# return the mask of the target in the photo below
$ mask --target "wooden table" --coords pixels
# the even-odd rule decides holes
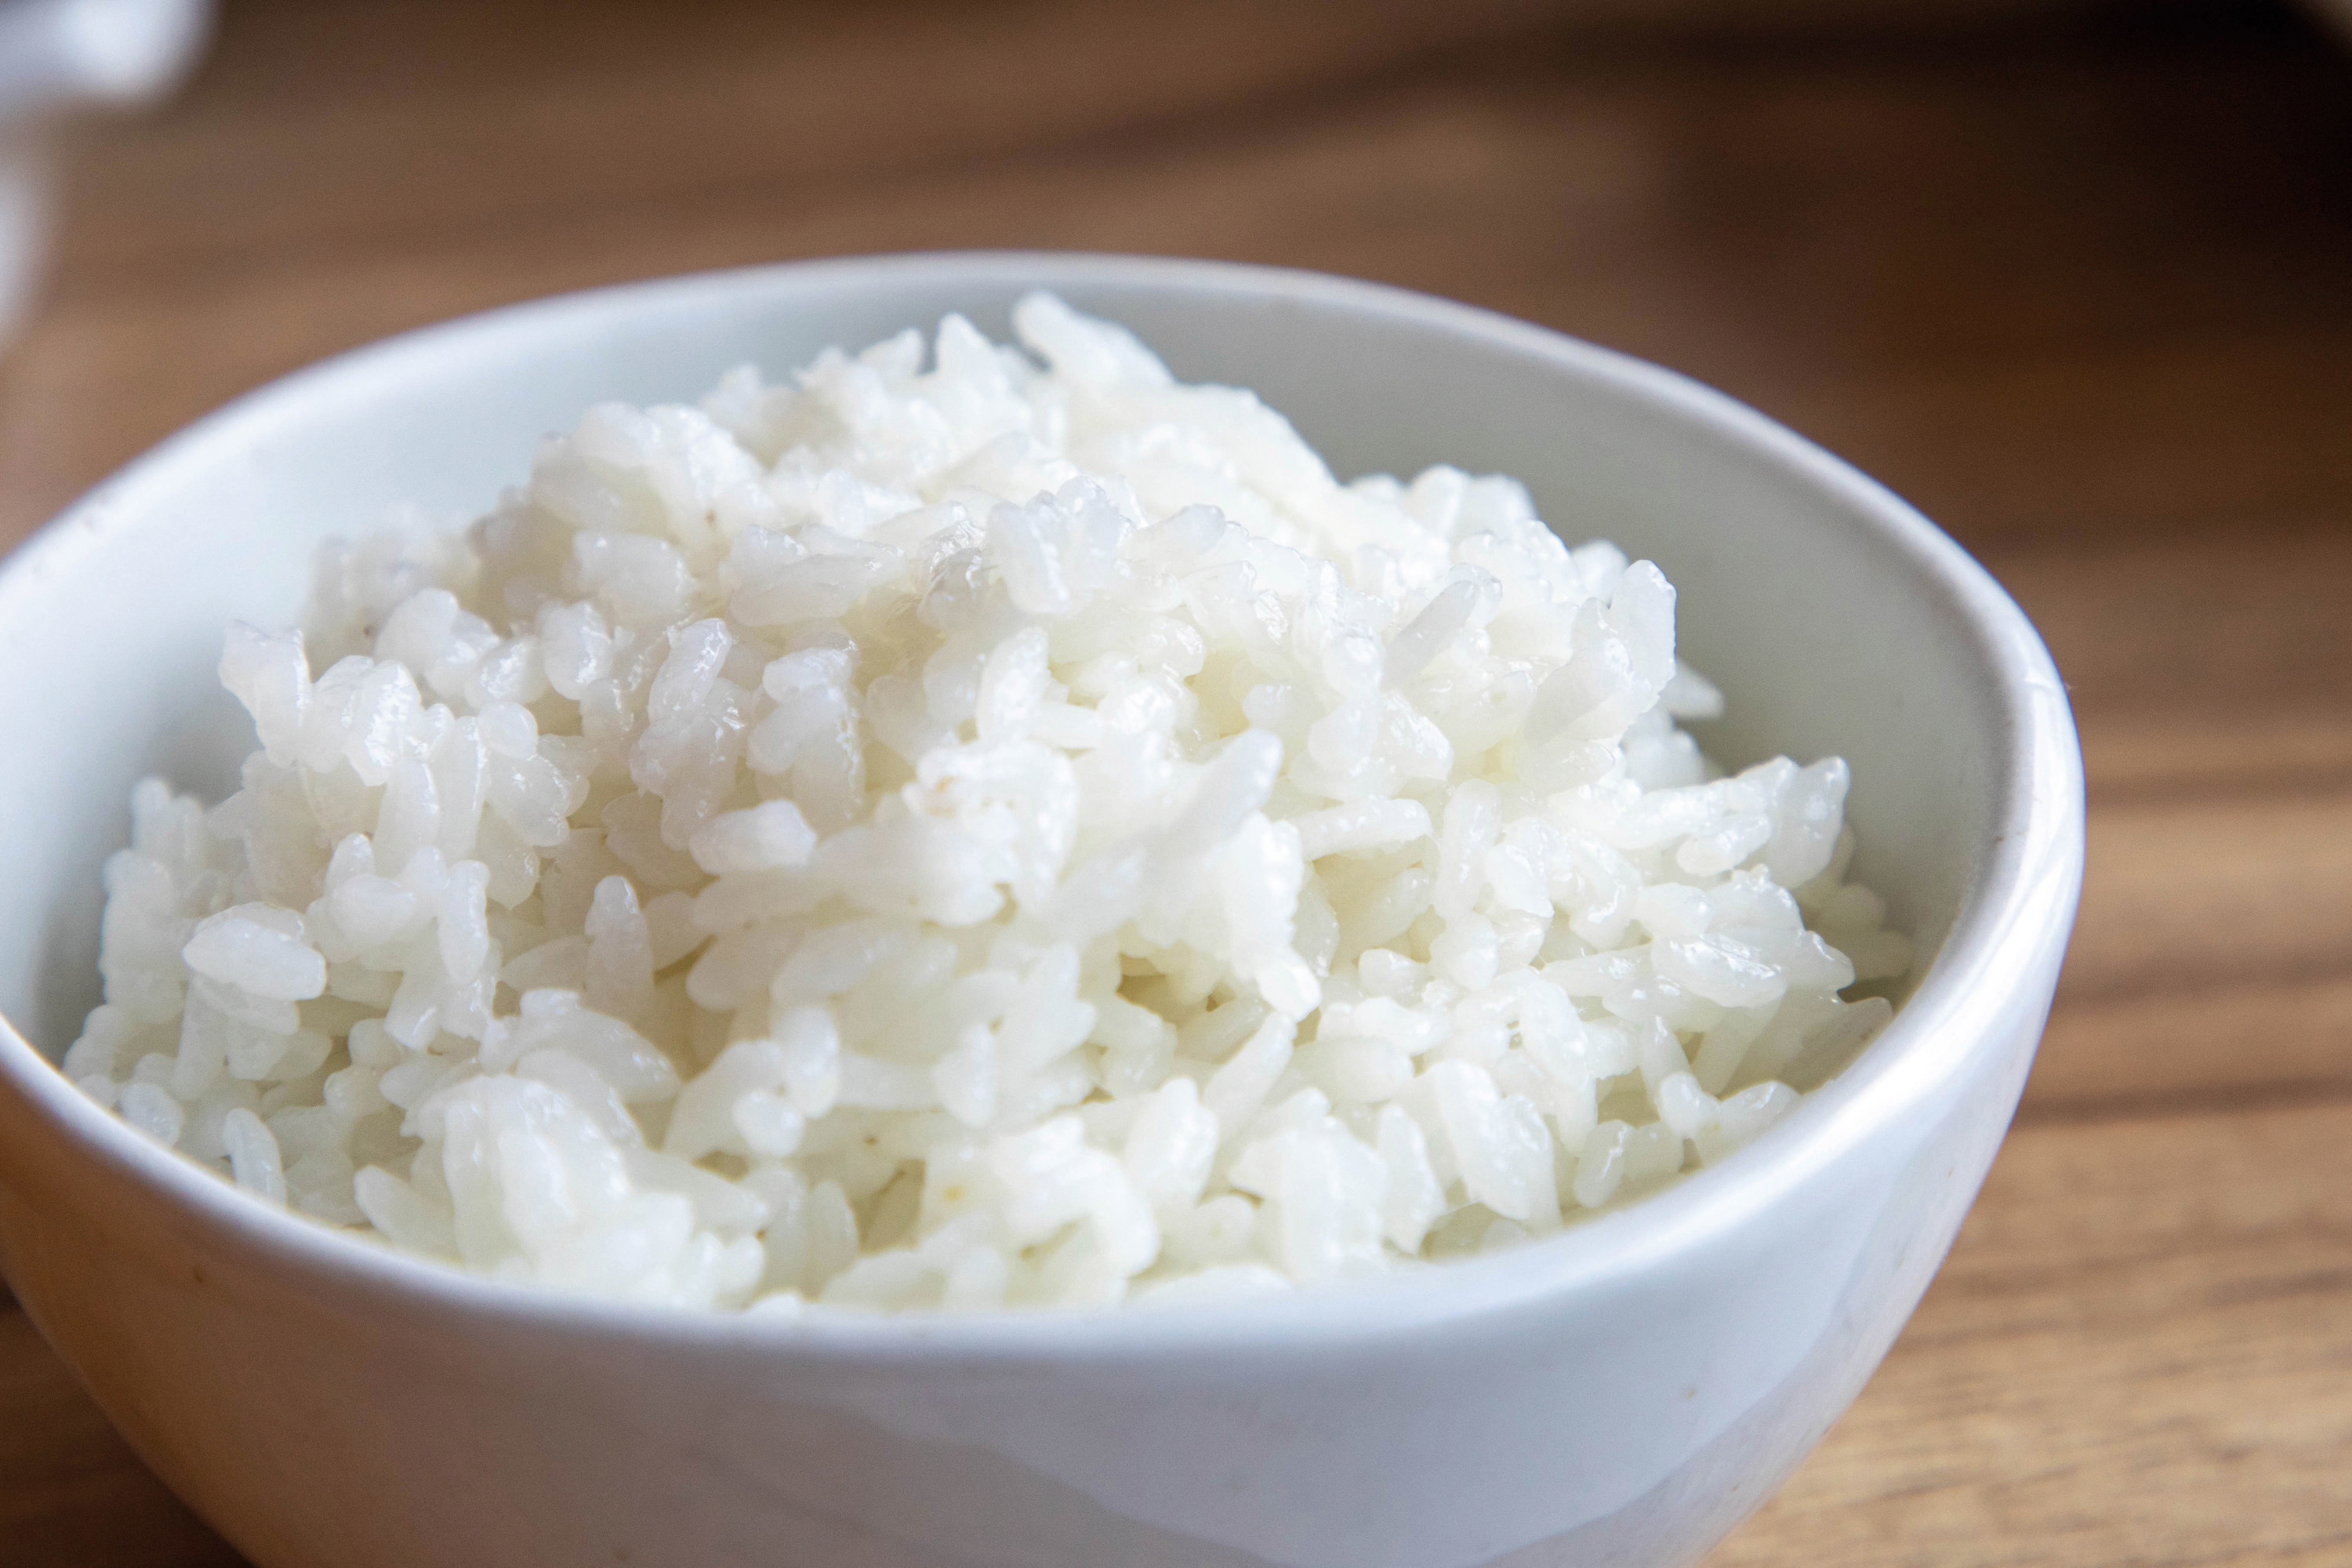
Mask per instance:
[[[864,8],[284,4],[233,7],[214,58],[168,113],[78,138],[56,283],[45,310],[0,368],[0,544],[198,411],[340,347],[456,312],[609,279],[803,255],[921,247],[1027,245],[1236,256],[1359,273],[1474,300],[1666,362],[1729,389],[1887,479],[1979,553],[2038,619],[2073,685],[2094,805],[2090,881],[2058,1011],[2015,1131],[1950,1261],[1883,1371],[1807,1468],[1712,1559],[1734,1565],[2344,1563],[2352,1551],[2352,61],[2281,11],[2200,9],[2045,16],[1918,33],[1643,31],[1503,0],[1277,6],[1219,0],[1141,10],[1049,0],[1016,7],[895,1]],[[0,1309],[0,1557],[14,1568],[235,1561],[141,1469],[16,1310]]]

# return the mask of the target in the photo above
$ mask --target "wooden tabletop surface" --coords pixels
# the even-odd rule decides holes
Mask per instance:
[[[1979,554],[2038,621],[2074,690],[2092,798],[2090,879],[2056,1014],[2016,1127],[1950,1260],[1877,1379],[1789,1488],[1716,1552],[1714,1565],[2352,1563],[2352,53],[2263,5],[2112,6],[1902,29],[1598,26],[1591,8],[1484,0],[1286,5],[1202,0],[1160,7],[896,0],[864,7],[280,4],[232,5],[212,58],[167,111],[72,137],[57,270],[46,305],[0,365],[0,546],[192,415],[329,352],[453,313],[607,280],[814,254],[961,246],[1066,247],[1266,259],[1368,276],[1475,300],[1666,363],[1727,388],[1887,479]],[[146,1475],[15,1309],[0,1306],[0,1557],[14,1568],[234,1563],[235,1555]]]

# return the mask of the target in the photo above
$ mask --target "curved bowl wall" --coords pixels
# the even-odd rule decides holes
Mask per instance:
[[[652,283],[534,304],[413,334],[299,374],[207,418],[98,489],[0,571],[0,727],[16,752],[0,794],[0,1262],[44,1331],[160,1474],[263,1568],[789,1562],[879,1567],[1451,1568],[1691,1563],[1774,1488],[1850,1402],[1899,1331],[1949,1244],[2009,1122],[2047,1011],[2081,879],[2081,774],[2063,691],[2032,628],[1967,555],[1885,490],[1762,417],[1672,374],[1470,308],[1307,273],[1141,258],[973,254],[822,262]],[[828,343],[862,343],[957,309],[997,334],[1017,294],[1040,285],[1132,327],[1183,376],[1255,386],[1346,474],[1444,461],[1523,477],[1554,527],[1656,559],[1679,587],[1685,654],[1725,688],[1734,717],[1707,739],[1722,757],[1846,755],[1865,877],[1921,942],[1922,972],[1893,1026],[1845,1072],[1731,1161],[1557,1238],[1389,1283],[1222,1308],[972,1318],[749,1320],[630,1309],[513,1289],[415,1260],[257,1205],[89,1103],[49,1066],[93,1000],[99,862],[127,836],[127,790],[143,772],[220,793],[250,737],[212,676],[225,619],[287,620],[316,539],[373,526],[398,504],[460,519],[521,476],[534,442],[601,398],[690,399],[739,362],[782,373]]]

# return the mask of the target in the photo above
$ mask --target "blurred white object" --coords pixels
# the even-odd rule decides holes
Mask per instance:
[[[211,0],[0,0],[0,344],[12,335],[37,280],[47,237],[49,200],[47,129],[58,118],[78,110],[129,108],[151,101],[175,87],[192,67],[208,33],[212,13]]]

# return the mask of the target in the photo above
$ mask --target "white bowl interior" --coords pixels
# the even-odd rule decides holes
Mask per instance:
[[[16,761],[0,777],[0,1012],[54,1058],[95,1002],[100,862],[127,838],[130,786],[149,772],[219,798],[252,734],[214,673],[227,618],[282,626],[295,616],[316,541],[378,527],[402,506],[459,521],[525,475],[534,445],[600,399],[688,400],[746,361],[779,377],[828,344],[859,345],[956,310],[1001,336],[1012,300],[1036,286],[1130,326],[1183,377],[1251,386],[1290,417],[1342,477],[1439,463],[1519,476],[1554,527],[1572,540],[1603,536],[1659,563],[1679,589],[1682,652],[1726,690],[1731,716],[1701,735],[1724,762],[1843,754],[1854,769],[1850,816],[1864,840],[1859,870],[1931,957],[1951,926],[1990,836],[2001,719],[1969,623],[1872,511],[1877,492],[1757,417],[1670,375],[1474,311],[1364,285],[1257,269],[1082,258],[997,256],[868,260],[715,276],[558,300],[430,331],[301,374],[205,422],[100,489],[0,573],[0,724]]]

